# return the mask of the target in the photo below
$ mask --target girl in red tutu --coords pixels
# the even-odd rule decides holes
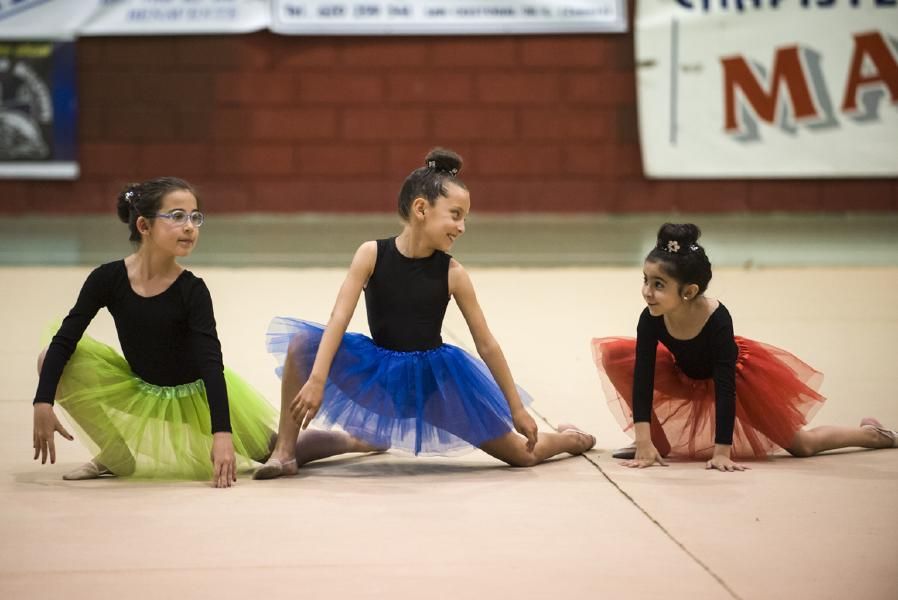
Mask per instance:
[[[599,338],[592,341],[593,354],[614,416],[635,440],[635,445],[614,455],[626,459],[624,466],[642,468],[658,464],[666,466],[667,455],[707,459],[707,468],[738,472],[747,468],[732,458],[763,457],[782,447],[794,456],[806,457],[828,450],[849,447],[881,448],[898,447],[898,432],[884,428],[876,419],[864,418],[859,427],[823,426],[808,430],[802,429],[826,399],[817,392],[824,376],[785,350],[734,335],[731,315],[721,302],[703,295],[713,274],[705,251],[697,242],[701,231],[694,224],[667,224],[659,229],[656,245],[645,260],[642,293],[647,305],[638,322],[636,338]]]

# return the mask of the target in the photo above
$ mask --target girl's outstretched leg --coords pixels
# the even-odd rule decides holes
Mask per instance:
[[[299,427],[292,419],[290,409],[292,403],[305,381],[305,377],[299,370],[296,364],[296,356],[303,340],[303,334],[298,333],[290,341],[282,372],[281,401],[277,440],[270,456],[264,465],[254,472],[253,479],[269,479],[296,474],[298,469],[296,458],[296,450]]]
[[[801,457],[808,457],[827,450],[855,447],[876,449],[898,447],[898,433],[884,428],[876,419],[864,418],[859,427],[831,426],[822,426],[807,430],[801,430],[796,434],[791,446],[785,449],[794,456]]]
[[[295,459],[298,466],[317,460],[345,453],[359,452],[364,453],[381,451],[385,448],[377,448],[342,431],[307,429],[299,434],[295,447]]]
[[[296,356],[303,343],[303,334],[298,332],[290,342],[282,373],[281,404],[277,440],[271,455],[263,466],[256,470],[253,475],[253,479],[269,479],[296,474],[299,466],[314,460],[349,452],[370,452],[380,450],[341,431],[306,430],[300,433],[299,426],[292,420],[290,408],[293,401],[306,381],[306,377],[297,366]]]
[[[560,425],[558,433],[550,432],[539,432],[537,443],[532,452],[527,451],[525,439],[514,432],[510,432],[498,438],[481,445],[480,449],[494,457],[514,467],[531,467],[561,453],[580,454],[594,447],[596,440],[594,436],[582,432],[570,425]]]

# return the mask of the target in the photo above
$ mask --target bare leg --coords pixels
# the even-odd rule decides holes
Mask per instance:
[[[295,447],[295,457],[297,465],[301,466],[310,462],[336,455],[355,452],[372,452],[385,450],[375,447],[344,432],[312,429],[307,429],[299,434]]]
[[[316,460],[348,452],[370,452],[378,449],[343,432],[337,431],[307,430],[300,433],[299,427],[293,420],[290,411],[291,404],[306,381],[304,374],[297,368],[295,356],[304,341],[301,334],[297,334],[290,342],[282,373],[281,402],[277,441],[270,457],[266,464],[255,472],[254,479],[269,479],[297,473],[298,466]]]
[[[870,427],[821,426],[810,430],[799,430],[787,451],[791,454],[798,457],[808,457],[829,450],[853,447],[858,447],[875,449],[893,447],[893,440]]]
[[[528,467],[533,466],[561,453],[569,453],[573,455],[581,454],[595,445],[595,437],[579,432],[571,427],[559,433],[547,432],[539,432],[537,444],[532,452],[527,451],[525,439],[512,431],[501,437],[483,444],[480,449],[494,457],[514,467]]]

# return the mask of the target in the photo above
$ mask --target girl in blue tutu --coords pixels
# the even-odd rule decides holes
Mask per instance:
[[[86,279],[76,303],[39,359],[39,382],[34,402],[33,458],[55,463],[54,433],[73,439],[54,414],[53,400],[66,411],[96,456],[92,461],[65,475],[64,479],[91,479],[106,475],[212,480],[216,487],[229,487],[236,479],[237,465],[266,460],[272,443],[275,410],[261,395],[223,365],[210,294],[204,282],[179,265],[176,259],[190,255],[196,245],[204,219],[194,189],[182,179],[164,177],[129,186],[118,196],[118,217],[127,224],[137,251],[124,259],[98,266]],[[124,357],[105,345],[82,334],[101,307],[107,307],[113,316]]]
[[[303,320],[275,317],[268,333],[268,347],[281,363],[282,393],[279,440],[289,440],[312,422],[326,429],[337,426],[370,449],[395,448],[423,455],[444,455],[477,447],[512,466],[532,466],[561,453],[579,454],[595,446],[595,438],[570,426],[561,426],[558,433],[537,433],[537,425],[524,407],[531,399],[514,383],[503,353],[488,327],[466,270],[446,252],[465,231],[465,219],[470,209],[469,191],[457,176],[463,162],[455,152],[436,148],[426,156],[425,165],[409,174],[399,193],[399,212],[405,226],[397,237],[366,242],[357,250],[326,327]],[[484,364],[459,348],[442,342],[440,333],[449,298],[454,298],[463,314]],[[253,475],[262,480],[297,473],[297,462],[293,445],[279,441],[267,463]],[[345,331],[363,290],[365,295],[371,337]]]

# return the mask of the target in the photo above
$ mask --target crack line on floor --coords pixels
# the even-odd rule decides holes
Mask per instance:
[[[695,554],[691,551],[669,531],[653,516],[616,482],[611,478],[599,464],[588,455],[584,454],[580,456],[593,465],[606,480],[635,507],[641,512],[667,537],[713,578],[719,583],[724,590],[737,600],[743,600],[726,582]]]
[[[676,538],[655,518],[630,495],[619,486],[602,468],[598,463],[586,454],[579,455],[595,467],[602,476],[621,494],[634,506],[648,518],[660,531],[715,580],[719,583],[724,590],[735,600],[743,600],[728,584],[705,563]],[[446,335],[469,353],[473,353],[461,339],[450,329],[444,326],[444,331]],[[555,427],[547,418],[531,405],[526,407],[554,431]]]

